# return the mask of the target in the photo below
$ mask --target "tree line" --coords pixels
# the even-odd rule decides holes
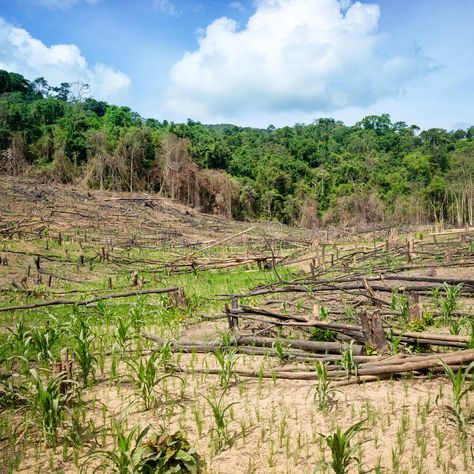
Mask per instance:
[[[449,131],[439,128],[424,130],[404,122],[392,123],[390,115],[367,116],[352,127],[330,118],[321,118],[308,125],[300,124],[290,127],[258,129],[225,124],[207,125],[190,120],[183,124],[144,118],[127,107],[121,107],[91,98],[88,84],[67,82],[53,88],[42,77],[30,82],[19,74],[0,70],[0,167],[2,172],[14,175],[26,173],[39,179],[78,184],[96,189],[156,192],[206,212],[242,219],[268,219],[306,227],[361,224],[449,222],[457,225],[474,224],[474,129]]]

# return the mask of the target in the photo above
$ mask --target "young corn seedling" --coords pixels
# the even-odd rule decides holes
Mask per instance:
[[[15,329],[13,330],[7,327],[7,330],[11,333],[9,337],[9,341],[11,346],[15,348],[20,355],[27,358],[32,347],[32,341],[31,332],[28,330],[23,318],[17,321],[15,325]]]
[[[236,342],[235,336],[229,331],[219,331],[219,338],[220,336],[222,346],[223,346],[228,349],[232,347]]]
[[[319,411],[323,411],[327,410],[328,406],[334,402],[334,396],[336,392],[341,392],[338,390],[330,388],[330,381],[327,374],[327,364],[323,362],[319,361],[315,365],[318,377],[317,382],[315,389],[314,399],[317,403]]]
[[[120,351],[124,352],[131,341],[133,337],[130,330],[132,325],[129,319],[121,316],[118,320],[116,332],[116,338]]]
[[[282,364],[286,363],[290,357],[286,349],[286,348],[285,344],[278,340],[273,342],[272,346],[279,361]]]
[[[31,334],[31,339],[35,348],[37,355],[38,361],[52,361],[54,357],[52,350],[54,345],[59,338],[59,333],[56,328],[48,324],[46,328],[36,328],[32,329]]]
[[[336,431],[330,436],[322,435],[331,451],[332,459],[331,466],[336,474],[347,474],[349,471],[349,467],[355,460],[360,465],[361,461],[354,455],[367,440],[358,442],[351,446],[351,441],[355,435],[364,430],[363,426],[366,420],[361,420],[348,428],[345,432],[342,432],[341,428],[337,427]]]
[[[42,428],[44,441],[55,447],[57,430],[63,420],[66,411],[67,413],[69,404],[73,396],[73,382],[66,379],[66,375],[62,373],[44,383],[36,370],[30,370],[35,390],[32,399],[33,407],[39,418]]]
[[[472,319],[469,320],[470,328],[470,338],[468,344],[468,348],[470,349],[474,349],[474,320]]]
[[[173,349],[171,341],[165,341],[159,350],[159,357],[157,360],[158,364],[166,371],[172,371],[175,365],[173,362]]]
[[[341,354],[341,364],[346,372],[347,379],[353,371],[357,376],[357,366],[354,361],[353,354],[353,340],[351,340],[349,344],[345,344]]]
[[[230,442],[228,431],[228,426],[229,422],[228,413],[232,406],[237,404],[237,401],[226,405],[223,400],[226,393],[225,390],[218,399],[215,395],[213,399],[203,396],[206,400],[211,408],[215,424],[211,431],[212,434],[215,441],[215,452],[218,452]]]
[[[86,319],[78,316],[74,324],[72,342],[71,347],[74,354],[76,364],[80,367],[83,385],[86,387],[90,376],[95,377],[95,370],[97,363],[97,358],[93,351],[94,337],[91,333],[90,326],[90,318]]]
[[[134,360],[134,359],[126,361],[127,365],[131,368],[133,376],[133,380],[136,386],[137,392],[142,402],[144,409],[148,410],[156,406],[159,399],[156,389],[157,386],[166,379],[173,377],[180,378],[172,374],[168,374],[160,375],[156,363],[160,355],[160,352],[154,352],[145,362],[143,357],[138,361]]]
[[[219,377],[221,388],[227,389],[230,385],[231,379],[236,380],[235,369],[237,348],[229,348],[226,353],[219,350],[214,351],[213,354],[217,361],[220,367],[220,373]]]
[[[402,337],[402,335],[398,336],[394,336],[392,329],[389,329],[389,331],[387,335],[387,341],[389,345],[390,351],[391,354],[394,355],[398,354],[402,349],[400,345]]]
[[[444,319],[446,322],[450,320],[453,314],[458,306],[458,299],[463,285],[461,284],[455,286],[451,286],[446,283],[443,285],[445,293],[445,297],[441,304],[441,307]]]
[[[409,301],[407,297],[400,294],[396,289],[392,294],[391,309],[399,312],[402,321],[405,323],[408,321],[409,313]]]
[[[474,361],[464,369],[460,368],[455,372],[443,361],[440,362],[451,383],[453,394],[453,405],[449,409],[452,415],[452,419],[461,435],[464,437],[467,435],[467,430],[470,420],[463,411],[462,406],[462,401],[470,391],[474,389],[474,380],[473,380],[470,372],[474,369]]]
[[[145,321],[144,315],[145,311],[146,296],[139,296],[136,300],[131,306],[129,312],[129,318],[131,326],[133,327],[136,335],[140,334],[141,329]]]
[[[86,460],[82,467],[85,468],[88,462],[95,458],[103,458],[103,462],[94,470],[104,469],[108,472],[116,472],[122,474],[142,473],[155,472],[143,469],[143,456],[145,448],[142,443],[150,428],[149,426],[140,431],[139,426],[136,426],[126,433],[123,420],[118,421],[114,420],[114,438],[115,450],[97,450]]]

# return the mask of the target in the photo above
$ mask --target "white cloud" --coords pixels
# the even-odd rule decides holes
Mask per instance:
[[[178,16],[181,14],[180,13],[174,4],[169,0],[154,0],[154,8],[163,13],[173,16]]]
[[[379,53],[381,38],[376,32],[380,14],[379,6],[357,2],[351,4],[346,0],[256,0],[256,10],[242,30],[234,20],[224,17],[213,21],[198,38],[199,48],[191,53],[187,53],[172,67],[171,84],[166,96],[167,110],[176,117],[191,117],[203,120],[240,116],[254,112],[272,113],[298,111],[307,112],[329,112],[352,106],[368,106],[382,98],[399,94],[411,80],[424,76],[436,67],[435,62],[416,53],[412,55],[385,58]]]
[[[90,84],[94,98],[109,100],[119,97],[130,86],[131,80],[126,74],[99,63],[90,66],[77,46],[73,44],[60,44],[48,46],[39,40],[34,38],[25,30],[11,25],[0,17],[0,68],[19,73],[30,79],[42,76],[52,85],[58,85],[62,82],[82,81]]]

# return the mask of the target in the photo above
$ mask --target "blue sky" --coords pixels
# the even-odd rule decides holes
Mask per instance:
[[[345,0],[0,0],[0,68],[13,69],[30,78],[44,75],[51,83],[81,81],[91,83],[95,96],[122,105],[129,105],[146,117],[179,121],[189,118],[209,123],[228,122],[251,126],[290,125],[330,116],[352,124],[368,114],[390,113],[394,121],[401,120],[427,128],[436,126],[451,129],[474,124],[474,28],[474,0],[385,0],[356,2]]]

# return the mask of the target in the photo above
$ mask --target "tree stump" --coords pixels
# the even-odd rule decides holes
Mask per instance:
[[[377,349],[377,352],[381,354],[387,351],[388,346],[380,318],[380,314],[378,309],[370,314],[365,309],[360,315],[360,317],[364,339],[366,346],[370,346]]]

